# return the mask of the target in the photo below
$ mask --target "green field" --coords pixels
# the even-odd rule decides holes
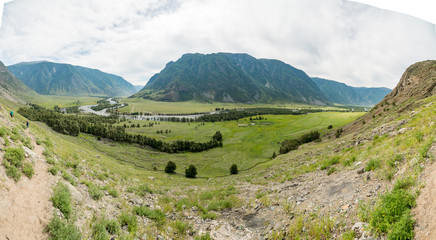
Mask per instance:
[[[79,97],[63,96],[45,95],[41,95],[36,98],[32,98],[28,99],[29,102],[35,104],[45,107],[49,109],[53,109],[53,107],[57,105],[60,107],[68,107],[77,106],[88,105],[97,104],[97,101],[102,99],[104,98],[98,97]]]
[[[229,168],[233,162],[242,170],[250,168],[259,163],[267,161],[274,151],[278,153],[281,141],[299,136],[312,130],[319,130],[324,134],[327,130],[327,125],[338,127],[348,123],[359,117],[363,113],[349,113],[325,112],[305,115],[281,115],[277,116],[269,115],[264,116],[267,120],[257,121],[251,121],[256,124],[238,128],[238,124],[251,123],[249,119],[241,119],[237,121],[210,123],[183,123],[159,122],[152,127],[142,127],[143,123],[148,125],[149,121],[129,121],[120,123],[121,125],[140,124],[140,128],[128,128],[127,131],[131,133],[139,133],[166,141],[176,140],[209,141],[216,131],[221,131],[224,138],[224,147],[198,153],[178,153],[172,154],[164,153],[145,148],[141,148],[127,144],[99,141],[85,134],[83,138],[99,150],[121,161],[127,161],[150,170],[155,167],[161,171],[169,160],[176,162],[178,168],[175,172],[184,173],[184,168],[193,163],[199,170],[199,177],[214,177],[228,174]],[[171,130],[171,133],[157,134],[159,130]]]
[[[122,99],[120,103],[127,103],[128,106],[120,109],[121,112],[145,112],[164,113],[168,113],[172,114],[181,113],[208,112],[213,111],[217,108],[233,109],[234,108],[245,108],[266,107],[271,108],[275,107],[296,108],[300,109],[303,108],[321,108],[327,110],[337,110],[342,108],[330,106],[315,106],[300,104],[285,103],[281,104],[280,103],[274,104],[254,104],[232,103],[204,103],[191,101],[181,102],[163,102],[134,98],[136,99],[131,99]]]

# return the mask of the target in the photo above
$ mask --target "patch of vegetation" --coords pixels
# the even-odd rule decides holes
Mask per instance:
[[[56,176],[59,170],[58,167],[54,166],[51,167],[47,170],[54,176]]]
[[[89,184],[88,188],[88,192],[93,200],[99,200],[103,197],[103,193],[99,188],[99,187],[94,184],[90,183],[92,184]]]
[[[376,158],[374,159],[370,159],[367,163],[364,169],[366,171],[364,172],[373,171],[381,167],[381,163],[380,159]]]
[[[177,221],[172,222],[171,225],[173,228],[175,236],[176,235],[181,236],[185,236],[188,232],[188,231],[192,230],[192,226],[188,223],[176,220]]]
[[[331,158],[331,159],[323,161],[320,168],[322,170],[324,170],[328,168],[333,165],[338,164],[340,160],[339,156],[335,156]]]
[[[135,206],[133,210],[136,215],[143,216],[153,220],[161,224],[163,223],[165,219],[165,215],[161,210],[155,209],[153,210],[145,206]]]
[[[49,234],[49,239],[52,240],[79,240],[82,238],[81,234],[79,230],[74,224],[61,219],[57,216],[53,216],[53,217],[47,226],[46,230]]]
[[[70,191],[66,185],[60,182],[58,182],[58,183],[53,189],[54,193],[50,200],[51,200],[52,203],[54,207],[59,209],[67,219],[69,218],[72,212],[71,198],[71,194]]]
[[[118,220],[122,228],[123,227],[127,227],[128,232],[133,233],[135,233],[137,229],[137,219],[135,215],[131,215],[125,212],[124,212],[119,215]]]
[[[165,168],[165,172],[168,173],[174,173],[174,171],[175,171],[177,167],[175,163],[173,161],[169,161],[166,166]]]
[[[400,188],[398,188],[381,196],[380,200],[374,210],[370,214],[370,224],[372,228],[377,234],[388,233],[388,239],[411,239],[410,236],[413,236],[413,221],[410,214],[410,210],[415,204],[415,197],[405,190]],[[410,227],[409,223],[412,223],[412,227]],[[393,238],[394,236],[400,238]]]
[[[25,163],[24,164],[22,170],[23,174],[29,178],[30,180],[34,174],[34,169],[32,164],[27,162]]]
[[[303,135],[296,139],[289,139],[282,142],[280,149],[280,154],[284,154],[290,152],[290,151],[298,149],[298,146],[307,143],[314,141],[320,138],[320,133],[317,131],[310,131],[312,132]]]
[[[328,169],[327,174],[327,175],[331,175],[333,173],[337,171],[338,170],[334,167],[332,167]]]
[[[197,174],[197,170],[195,166],[191,164],[185,171],[185,176],[188,178],[195,178]]]
[[[148,194],[152,194],[153,192],[153,191],[148,185],[144,183],[144,184],[139,185],[134,187],[130,187],[126,190],[129,192],[132,192],[138,195],[139,196],[143,197],[147,195]]]
[[[236,164],[232,164],[232,166],[230,168],[230,174],[234,175],[232,174],[238,174],[238,168]]]

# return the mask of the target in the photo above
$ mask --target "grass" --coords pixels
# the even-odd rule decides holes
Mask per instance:
[[[153,210],[145,206],[135,206],[133,210],[133,211],[136,215],[146,217],[155,221],[160,224],[162,224],[165,220],[165,215],[161,210],[155,209]]]
[[[61,219],[57,216],[53,216],[53,217],[47,226],[46,230],[49,234],[49,239],[52,240],[78,240],[83,239],[79,230],[74,224]]]
[[[65,217],[67,219],[70,217],[72,212],[71,193],[66,185],[60,182],[58,182],[58,183],[53,189],[54,193],[51,199],[52,203],[54,207],[59,209]]]
[[[118,222],[119,221],[121,227],[127,227],[127,231],[131,233],[135,233],[137,231],[137,227],[138,223],[137,219],[135,215],[131,215],[125,212],[122,212],[118,218]]]
[[[238,121],[207,123],[182,123],[160,122],[152,127],[128,128],[127,132],[140,133],[163,140],[169,141],[182,139],[200,141],[209,141],[216,131],[220,131],[224,137],[223,147],[199,153],[186,153],[170,154],[158,152],[145,148],[138,148],[129,144],[109,143],[98,141],[94,138],[82,136],[91,144],[99,150],[108,154],[113,157],[134,163],[149,170],[156,168],[163,171],[169,160],[175,162],[177,166],[176,173],[184,174],[184,169],[191,164],[195,165],[198,173],[197,177],[214,177],[224,175],[229,175],[229,169],[232,164],[236,164],[240,173],[262,162],[269,160],[273,152],[278,152],[282,141],[286,139],[298,137],[313,130],[319,130],[325,133],[328,125],[333,124],[338,126],[348,123],[363,113],[347,113],[325,112],[305,115],[286,115],[276,116],[266,115],[266,120],[256,121],[254,126],[238,127]],[[160,130],[171,129],[171,133],[165,134],[157,134],[156,129]],[[141,125],[149,121],[131,121],[135,124],[141,123]],[[249,118],[239,120],[239,122],[249,122]]]

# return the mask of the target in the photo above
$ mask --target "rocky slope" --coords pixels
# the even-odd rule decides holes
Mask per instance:
[[[317,85],[324,94],[331,102],[340,104],[344,105],[363,106],[372,106],[376,104],[382,100],[387,94],[391,92],[391,89],[385,88],[374,88],[356,87],[352,87],[342,83],[330,80],[319,78],[311,78]]]
[[[302,71],[278,60],[258,59],[246,54],[216,53],[218,54],[185,54],[178,61],[168,63],[160,73],[153,76],[142,90],[131,97],[137,97],[163,101],[185,101],[190,100],[251,103],[260,102],[271,102],[280,101],[324,105],[330,103],[312,80]]]
[[[40,94],[47,95],[74,96],[128,96],[136,92],[135,87],[131,84],[121,77],[111,74],[102,72],[98,70],[73,65],[48,62],[35,62],[19,63],[8,67],[11,72],[28,86]]]

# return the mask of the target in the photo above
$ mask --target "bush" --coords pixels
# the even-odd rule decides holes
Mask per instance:
[[[47,170],[53,175],[56,176],[58,172],[59,169],[57,167],[53,166]]]
[[[54,216],[49,223],[46,229],[46,231],[50,234],[49,239],[54,240],[80,240],[81,238],[81,234],[78,228],[71,223],[66,222],[65,220],[61,220],[58,216]]]
[[[128,231],[128,232],[132,233],[136,232],[137,226],[137,220],[136,216],[127,214],[128,213],[123,212],[119,217],[119,222],[122,227],[126,226]]]
[[[213,136],[213,140],[218,141],[222,141],[223,139],[223,137],[221,133],[219,132],[221,131],[216,131],[216,132]]]
[[[8,166],[10,167],[6,167],[6,175],[11,178],[15,180],[15,182],[18,182],[20,180],[21,176],[20,170],[13,165]]]
[[[62,177],[66,180],[72,184],[70,185],[76,186],[77,184],[72,176],[65,170],[63,170],[62,173]]]
[[[191,164],[185,171],[185,176],[188,178],[195,178],[197,174],[197,170],[195,166]]]
[[[336,172],[336,168],[334,167],[330,168],[329,168],[327,172],[327,175],[331,175],[332,173]]]
[[[7,148],[4,155],[4,159],[6,160],[13,165],[18,168],[21,168],[23,163],[24,157],[24,150],[21,148]]]
[[[168,165],[165,167],[165,172],[168,173],[174,173],[174,172],[176,169],[176,164],[174,162],[170,161],[166,164]]]
[[[34,169],[32,164],[30,163],[24,163],[22,170],[23,174],[29,178],[30,180],[34,174]]]
[[[328,129],[332,129],[333,127],[333,125],[330,125],[326,128]]]
[[[298,146],[303,144],[306,143],[307,143],[320,139],[320,133],[317,131],[310,131],[312,132],[303,135],[296,139],[289,139],[282,142],[279,153],[282,154],[288,153],[290,151],[298,149]]]
[[[406,213],[415,205],[415,197],[408,192],[403,189],[394,189],[394,190],[381,196],[381,199],[378,205],[371,214],[370,219],[370,224],[373,229],[378,233],[386,233],[390,229],[392,225],[402,220],[404,221],[403,216]],[[398,227],[402,226],[400,224]],[[404,226],[404,222],[402,223]]]
[[[68,188],[64,183],[58,182],[58,184],[53,188],[54,193],[51,199],[53,206],[61,211],[67,219],[69,218],[72,211],[71,202],[71,194]]]
[[[115,234],[119,232],[120,227],[119,223],[115,220],[106,220],[105,223],[106,230],[111,234]]]
[[[104,220],[100,220],[95,223],[92,229],[92,239],[95,240],[106,240],[110,238],[108,233],[106,229],[106,226]]]
[[[380,168],[381,164],[381,161],[378,159],[372,159],[368,161],[366,165],[364,170],[366,171],[366,172],[375,170],[379,168]]]
[[[404,240],[412,240],[414,236],[413,227],[414,223],[415,223],[411,216],[410,211],[411,210],[408,210],[404,212],[399,221],[394,224],[387,236],[387,240],[395,240],[399,239]]]
[[[237,174],[238,173],[238,169],[236,164],[232,164],[230,168],[230,173],[233,174]]]
[[[0,137],[5,137],[7,135],[8,131],[6,127],[1,127],[0,130]]]

